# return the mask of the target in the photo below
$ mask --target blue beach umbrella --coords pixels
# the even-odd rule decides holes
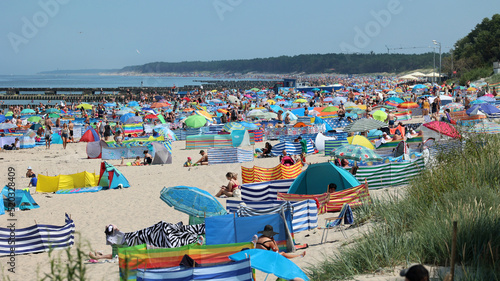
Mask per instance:
[[[135,116],[135,114],[131,113],[127,113],[125,114],[120,117],[120,121],[121,123],[125,123],[128,119]]]
[[[183,186],[173,186],[175,187],[163,188],[161,192],[160,198],[171,207],[173,207],[177,210],[192,216],[201,217],[207,217],[227,214],[226,210],[216,198],[208,192],[195,187]]]
[[[234,254],[229,256],[229,260],[230,259],[234,261],[239,261],[250,257],[251,267],[258,270],[262,271],[266,273],[273,274],[280,278],[290,280],[298,277],[304,280],[309,280],[306,274],[294,263],[280,254],[273,251],[270,251],[258,249],[249,249]]]
[[[6,119],[5,115],[0,115],[0,123],[3,123]]]
[[[344,97],[335,97],[333,100],[333,104],[336,105],[343,103],[346,103],[347,101],[348,100]]]
[[[139,103],[136,101],[132,101],[128,103],[127,106],[132,107],[139,106]]]

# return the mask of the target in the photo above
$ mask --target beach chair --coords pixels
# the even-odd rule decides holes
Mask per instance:
[[[323,232],[321,240],[321,244],[325,243],[327,241],[328,235],[329,230],[335,228],[339,228],[345,238],[347,239],[347,235],[346,235],[344,230],[344,226],[349,224],[349,225],[354,223],[353,214],[351,208],[348,204],[344,204],[342,208],[338,217],[334,217],[326,218],[325,221],[325,227],[323,228]]]

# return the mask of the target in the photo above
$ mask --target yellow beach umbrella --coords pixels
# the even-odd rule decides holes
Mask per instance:
[[[363,146],[370,149],[374,150],[375,148],[371,142],[365,137],[360,135],[355,135],[355,136],[347,138],[348,143],[352,145],[358,145]]]
[[[199,110],[197,110],[196,113],[197,114],[204,117],[209,121],[212,121],[212,117],[214,117],[209,113],[205,111]]]
[[[93,106],[93,105],[85,103],[81,103],[81,104],[76,107],[78,108],[82,108],[86,110],[91,110]]]
[[[270,103],[268,104],[272,105],[276,104],[276,101],[270,99],[266,101],[268,102],[266,103]]]

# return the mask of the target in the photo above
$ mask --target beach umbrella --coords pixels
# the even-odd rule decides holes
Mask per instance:
[[[57,118],[55,119],[60,118],[60,115],[55,113],[54,113],[50,113],[49,116],[49,118]]]
[[[17,127],[17,125],[10,123],[1,123],[0,126],[0,130],[5,130],[15,128]]]
[[[479,104],[488,103],[488,102],[484,100],[477,99],[473,101],[472,100],[471,104]]]
[[[322,110],[320,111],[323,112],[335,112],[339,110],[339,108],[335,106],[329,106],[327,107],[326,107]]]
[[[135,116],[130,117],[124,122],[123,123],[127,124],[142,123],[143,121],[142,117],[138,116],[137,116],[133,115]],[[121,122],[121,119],[120,120]]]
[[[202,127],[207,123],[207,119],[203,116],[195,114],[188,117],[184,120],[185,125],[191,128],[198,128]]]
[[[110,103],[105,103],[104,106],[107,107],[115,107],[116,105],[116,103],[114,102]]]
[[[168,188],[164,187],[161,192],[160,198],[171,207],[173,207],[177,210],[192,216],[199,217],[208,217],[228,214],[225,209],[215,197],[206,191],[195,187],[183,186],[176,186]]]
[[[229,95],[227,99],[232,103],[238,103],[239,101],[239,99],[235,96],[231,95],[230,97]]]
[[[45,109],[45,113],[55,113],[59,112],[59,110],[55,108],[50,108],[46,110]]]
[[[403,102],[398,105],[398,108],[417,108],[420,106],[416,103],[412,102]]]
[[[13,116],[13,112],[12,111],[8,111],[5,115],[7,117]]]
[[[287,111],[282,115],[285,116],[288,114],[289,117],[291,121],[299,120],[298,119],[298,118],[295,114],[288,110],[289,111]]]
[[[203,110],[197,110],[195,113],[206,118],[209,121],[213,121],[213,116],[209,113]]]
[[[441,108],[444,110],[448,109],[452,112],[459,111],[463,110],[465,108],[463,104],[459,103],[450,103],[445,105]]]
[[[265,115],[263,111],[256,109],[252,110],[245,116],[252,118],[263,118]]]
[[[33,116],[31,117],[30,117],[26,120],[33,123],[38,123],[42,118],[39,116]]]
[[[277,114],[273,112],[265,112],[262,118],[264,119],[268,119],[268,120],[272,119],[276,119],[277,118]]]
[[[82,103],[77,106],[75,107],[77,108],[81,108],[79,109],[83,108],[85,110],[91,110],[93,107],[93,105],[86,103]]]
[[[295,278],[301,278],[307,281],[309,279],[305,273],[294,263],[280,254],[275,252],[266,250],[258,249],[249,249],[230,255],[229,258],[234,261],[238,261],[243,260],[250,257],[250,263],[252,268],[262,271],[269,274],[273,274],[278,277],[288,280],[291,280]]]
[[[305,99],[297,99],[293,102],[296,103],[305,103],[308,101]]]
[[[453,138],[459,138],[460,136],[459,132],[450,124],[445,122],[439,121],[434,121],[427,123],[423,124],[423,126],[439,133]]]
[[[127,106],[131,107],[138,106],[139,106],[139,103],[136,101],[132,101],[128,103]]]
[[[277,104],[276,103],[276,101],[270,99],[266,101],[268,102],[267,103],[271,105]]]
[[[152,104],[151,107],[152,108],[160,108],[167,107],[171,104],[166,103],[156,102]]]
[[[468,89],[467,87],[467,92],[470,92],[477,91],[477,89],[473,87],[469,87]]]
[[[253,123],[242,121],[239,123],[247,130],[256,130],[260,127],[259,126]]]
[[[120,118],[120,122],[123,123],[125,123],[128,119],[136,115],[132,113],[125,113],[127,114],[123,114]]]
[[[472,115],[476,115],[472,112],[479,110],[488,115],[500,113],[500,110],[494,106],[490,104],[486,103],[482,103],[484,104],[477,104],[473,106],[466,111],[467,114]]]
[[[257,88],[253,88],[249,90],[255,92],[257,92],[261,90]]]
[[[149,114],[145,116],[144,115],[144,119],[157,119],[159,118],[155,115],[153,114]]]
[[[395,95],[398,93],[392,90],[386,93],[389,95]]]
[[[23,109],[21,112],[21,114],[35,114],[35,111],[32,109]]]
[[[387,118],[387,113],[381,110],[378,110],[374,112],[373,115],[372,115],[374,119],[384,122]]]
[[[387,126],[387,124],[381,121],[374,119],[359,119],[351,123],[344,128],[344,131],[349,132],[359,132],[368,131],[374,129],[376,129]]]
[[[478,99],[478,100],[482,100],[488,102],[495,102],[496,100],[495,98],[491,96],[485,96],[487,95],[483,96],[479,98]]]
[[[283,99],[283,97],[279,95],[274,98],[278,99]]]
[[[342,159],[350,159],[356,161],[362,161],[366,162],[373,161],[380,161],[383,159],[373,150],[360,145],[343,145],[337,148],[336,148],[331,151],[330,155]]]
[[[37,123],[33,124],[30,126],[30,128],[31,130],[36,131],[40,128],[42,127],[42,125]]]
[[[219,99],[212,99],[211,102],[216,103],[221,103],[223,102]]]
[[[323,100],[325,102],[333,102],[333,98],[332,97],[328,97]]]
[[[356,136],[348,137],[347,139],[348,143],[352,145],[359,145],[365,147],[369,149],[374,150],[375,148],[371,142],[365,137],[360,135],[354,135]]]
[[[335,97],[332,102],[333,102],[334,105],[338,105],[342,103],[342,104],[347,102],[347,99],[344,97]]]
[[[422,84],[418,84],[414,86],[413,89],[424,89],[428,88],[428,87]]]
[[[0,113],[0,123],[2,123],[6,120],[6,116],[5,115],[1,115]]]
[[[345,109],[351,109],[358,108],[356,104],[352,102],[346,102],[344,105]]]
[[[235,130],[245,130],[245,127],[243,125],[238,122],[230,122],[225,124],[224,123],[223,130],[224,130],[228,132],[231,132]]]
[[[210,92],[216,93],[217,91],[218,90],[213,90]]]

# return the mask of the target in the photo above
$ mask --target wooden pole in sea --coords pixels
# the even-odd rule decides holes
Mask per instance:
[[[453,221],[453,230],[452,243],[451,260],[450,273],[451,277],[450,280],[452,281],[454,280],[455,270],[455,259],[456,255],[457,237],[457,221]]]

